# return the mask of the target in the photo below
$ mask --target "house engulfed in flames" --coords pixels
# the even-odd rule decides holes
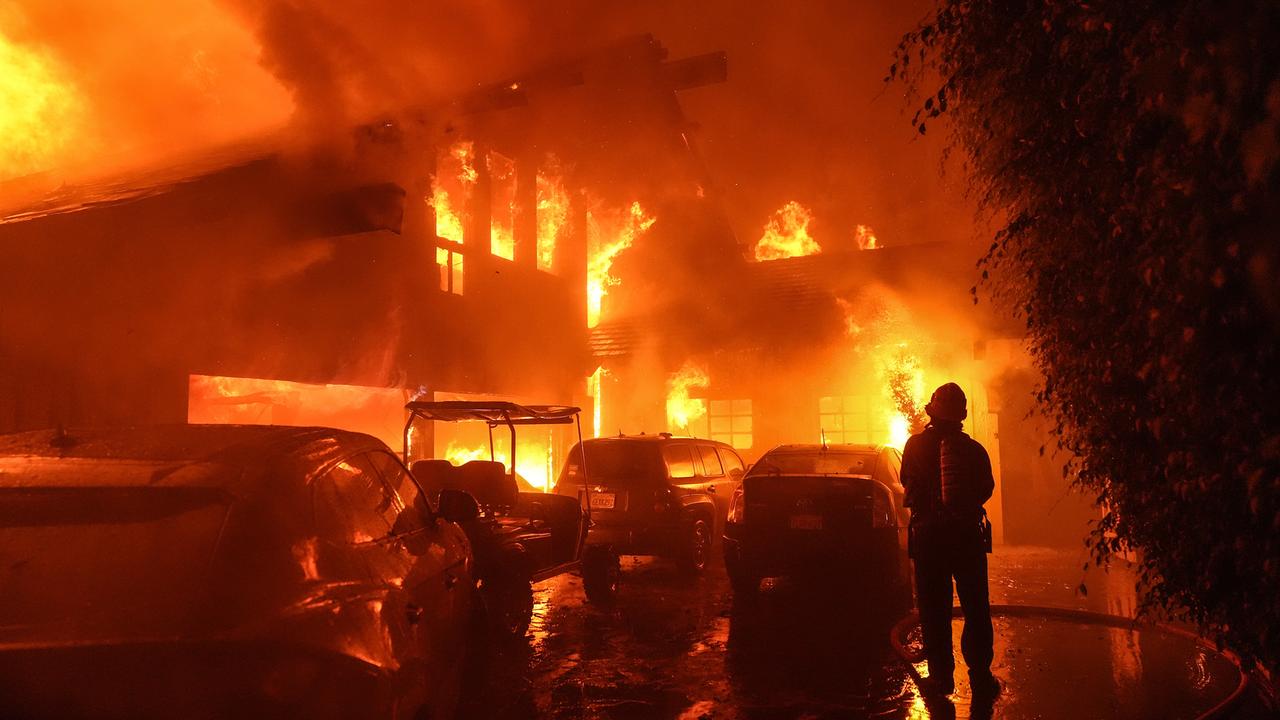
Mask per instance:
[[[673,62],[650,36],[637,36],[597,53],[492,85],[441,107],[406,110],[360,127],[345,141],[299,146],[280,137],[209,152],[171,166],[35,194],[39,178],[0,190],[8,205],[0,215],[0,432],[56,426],[127,423],[226,422],[330,425],[369,432],[398,448],[406,399],[482,397],[591,406],[585,381],[594,368],[586,333],[616,281],[612,261],[654,222],[641,200],[666,185],[706,183],[693,156],[676,93],[725,79],[726,59],[719,52]],[[571,438],[557,432],[522,432],[518,472],[534,487],[547,487]],[[459,425],[427,438],[437,453],[461,461],[488,453],[486,430]],[[641,162],[663,172],[635,179]]]
[[[172,166],[53,191],[0,209],[0,431],[88,424],[226,422],[327,425],[368,432],[398,448],[407,399],[485,397],[583,406],[588,434],[672,431],[725,440],[751,458],[779,442],[886,443],[898,446],[919,423],[930,388],[957,379],[971,395],[969,430],[988,447],[1002,476],[992,513],[1009,540],[1043,541],[1016,519],[1039,517],[1063,495],[1063,485],[1033,449],[1042,442],[1024,423],[1033,375],[1016,349],[1019,333],[971,314],[972,255],[947,244],[881,246],[870,227],[851,228],[846,249],[823,248],[799,202],[782,207],[753,247],[741,247],[723,214],[714,184],[700,160],[677,94],[726,79],[726,58],[716,53],[671,62],[654,38],[640,35],[594,54],[494,84],[444,106],[404,111],[360,127],[344,142],[302,146],[278,138],[207,153]],[[573,438],[562,429],[541,433],[522,431],[516,470],[532,487],[548,488]],[[486,428],[460,425],[414,440],[459,463],[488,454]],[[496,456],[511,457],[499,432]],[[18,191],[0,187],[8,203]]]

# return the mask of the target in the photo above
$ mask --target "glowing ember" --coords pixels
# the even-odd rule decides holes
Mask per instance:
[[[690,388],[705,388],[709,386],[709,376],[705,368],[687,360],[682,367],[668,379],[667,386],[666,411],[668,427],[673,432],[688,433],[691,424],[707,414],[706,400],[690,397]]]
[[[618,255],[633,244],[636,238],[651,227],[656,219],[646,215],[639,202],[633,202],[628,213],[591,211],[587,214],[588,237],[587,292],[588,316],[588,327],[594,327],[599,323],[604,298],[609,287],[617,285],[620,281],[611,275],[612,264]]]
[[[537,206],[536,210],[537,230],[537,265],[540,270],[552,271],[554,267],[556,244],[561,230],[565,227],[569,214],[569,195],[558,175],[539,172],[536,179],[537,191]],[[553,158],[549,163],[553,170],[556,164]]]
[[[43,53],[14,43],[0,34],[0,178],[23,175],[47,168],[71,150],[83,120],[84,102],[77,88],[66,79],[53,60]]]
[[[856,226],[854,234],[859,250],[871,250],[880,248],[879,242],[873,230],[868,226],[860,224]]]
[[[791,201],[778,210],[768,222],[760,239],[757,243],[754,251],[756,260],[763,261],[816,254],[821,251],[820,245],[810,236],[808,229],[812,219],[810,211],[796,201]]]

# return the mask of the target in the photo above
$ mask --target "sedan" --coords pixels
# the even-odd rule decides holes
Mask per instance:
[[[887,445],[817,445],[782,445],[767,452],[749,470],[734,492],[725,529],[723,546],[724,562],[736,595],[756,594],[762,578],[782,576],[835,582],[900,598],[910,586],[906,544],[908,514],[903,505],[903,490],[899,480],[901,454]]]
[[[462,530],[437,512],[393,453],[372,436],[321,428],[181,425],[132,429],[28,432],[0,438],[0,717],[232,717],[387,718],[448,717],[457,703],[471,602],[470,550]]]

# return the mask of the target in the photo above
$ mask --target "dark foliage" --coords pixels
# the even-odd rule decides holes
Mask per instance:
[[[914,121],[922,134],[943,114],[984,208],[1001,227],[983,264],[984,292],[1012,302],[1025,320],[1031,347],[1044,379],[1037,397],[1053,421],[1073,479],[1095,494],[1105,514],[1089,540],[1100,563],[1126,547],[1138,551],[1146,603],[1196,623],[1223,641],[1272,665],[1280,658],[1280,396],[1277,170],[1280,140],[1280,4],[1271,1],[1105,0],[1095,2],[955,0],[943,3],[925,24],[904,38],[889,74],[926,96]]]

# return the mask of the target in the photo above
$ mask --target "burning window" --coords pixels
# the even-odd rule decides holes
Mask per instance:
[[[569,215],[569,196],[562,182],[558,162],[554,156],[548,156],[545,170],[539,170],[536,179],[537,192],[536,211],[537,237],[537,266],[539,270],[550,272],[554,271],[556,246],[561,232],[566,226]]]
[[[872,442],[869,400],[867,396],[831,396],[819,398],[819,417],[821,430],[827,442],[833,444],[866,444]]]
[[[328,384],[313,384],[271,379],[220,376],[190,375],[189,381],[187,422],[191,423],[232,424],[307,425],[334,427],[374,435],[393,448],[400,448],[404,418],[404,399],[402,390],[394,388]]]
[[[517,181],[516,162],[499,153],[491,151],[487,155],[486,164],[490,177],[490,248],[493,255],[509,260],[515,260],[515,237]]]
[[[468,204],[478,176],[474,163],[474,147],[469,141],[455,144],[438,156],[435,175],[432,184],[432,193],[429,203],[435,211],[435,232],[438,237],[461,244],[464,238]]]
[[[709,404],[709,426],[711,439],[727,443],[738,449],[750,449],[753,444],[752,400],[748,399],[736,399],[734,400],[712,400]]]
[[[463,295],[463,264],[464,258],[461,245],[453,243],[442,243],[436,250],[436,261],[440,275],[440,291],[459,295]]]

